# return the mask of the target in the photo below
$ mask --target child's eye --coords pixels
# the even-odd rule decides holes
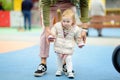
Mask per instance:
[[[64,19],[63,22],[66,22]]]
[[[68,24],[70,21],[67,21]]]

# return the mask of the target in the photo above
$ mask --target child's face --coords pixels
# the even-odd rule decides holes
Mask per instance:
[[[62,26],[67,29],[72,26],[73,21],[71,17],[62,17]]]

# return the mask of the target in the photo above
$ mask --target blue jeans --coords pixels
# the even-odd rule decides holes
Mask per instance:
[[[27,22],[28,20],[28,24],[29,28],[28,26],[29,30],[31,30],[31,12],[29,11],[23,11],[24,21],[24,29],[26,30],[27,29],[26,24],[27,26]]]

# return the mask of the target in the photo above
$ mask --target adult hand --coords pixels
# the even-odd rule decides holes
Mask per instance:
[[[45,31],[46,41],[48,45],[50,42],[54,42],[55,38],[48,39],[50,35],[52,35],[49,27],[45,27]],[[53,37],[54,37],[54,36],[53,35]]]
[[[81,35],[81,37],[84,43],[86,43],[86,39],[87,31],[83,29],[89,29],[88,28],[88,23],[82,23],[82,28],[83,28]]]
[[[88,29],[88,23],[82,23],[82,28],[84,28]]]
[[[82,31],[81,36],[83,42],[86,43],[86,33],[87,35],[86,31]]]

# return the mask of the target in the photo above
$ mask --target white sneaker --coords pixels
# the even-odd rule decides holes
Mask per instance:
[[[63,73],[67,76],[68,75],[67,71],[66,64],[63,64],[63,68],[61,69],[63,69]],[[75,72],[76,71],[72,70],[72,73],[75,74]]]
[[[58,70],[57,69],[56,76],[61,76],[62,75],[62,71]]]
[[[73,72],[69,72],[68,74],[68,78],[73,79],[74,79],[74,73]]]
[[[40,64],[37,69],[38,70],[34,72],[34,76],[36,77],[40,77],[44,75],[45,74],[47,70],[47,66],[44,64]]]

